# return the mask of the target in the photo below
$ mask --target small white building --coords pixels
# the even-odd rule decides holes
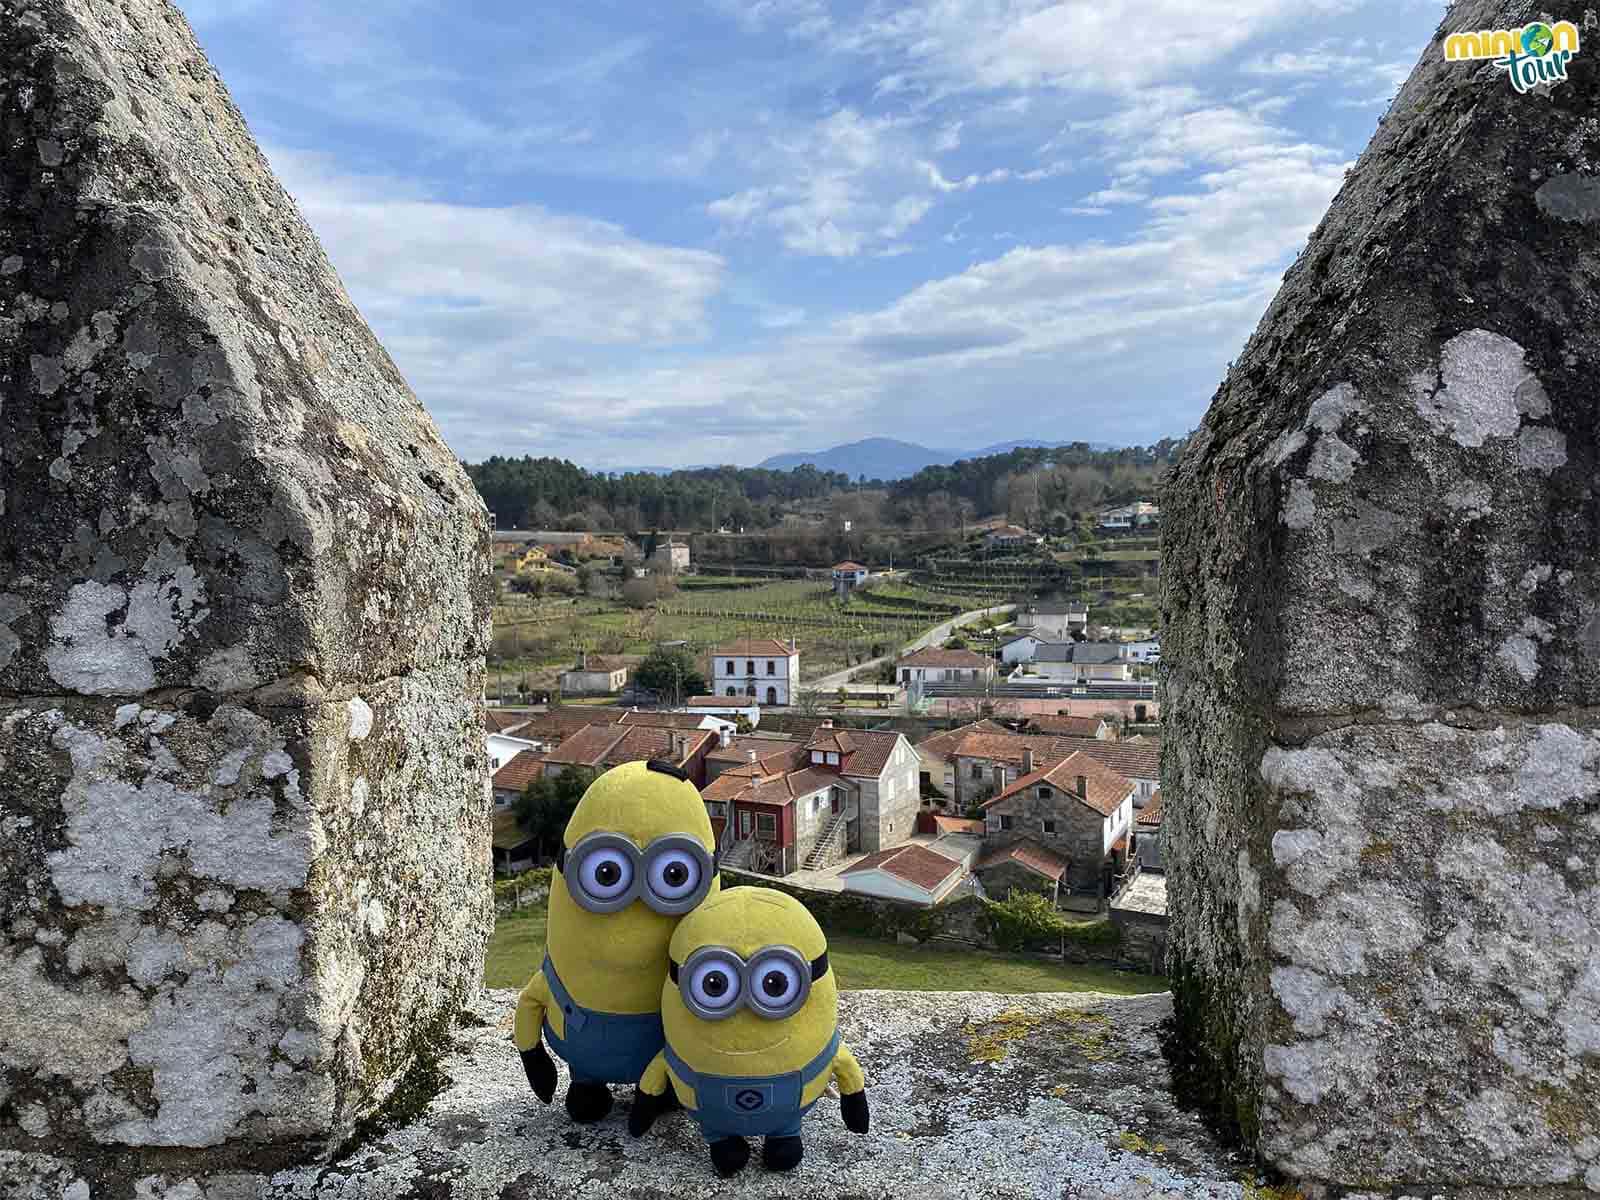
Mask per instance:
[[[998,526],[988,531],[984,536],[984,546],[993,549],[1011,549],[1037,546],[1043,542],[1043,537],[1019,526],[1006,524]]]
[[[791,704],[800,683],[799,653],[796,641],[792,637],[787,643],[777,639],[746,638],[714,648],[708,654],[713,693],[720,697],[750,697],[768,706],[785,706]]]
[[[1087,603],[1081,601],[1042,602],[1025,605],[1015,613],[1014,626],[1018,634],[1031,634],[1043,640],[1064,641],[1087,627],[1089,616]]]
[[[866,581],[870,573],[867,566],[848,560],[835,565],[832,569],[832,579],[836,595],[841,599],[847,599],[851,591]]]
[[[1106,642],[1070,642],[1066,643],[1047,643],[1038,647],[1031,662],[1032,671],[1044,679],[1084,683],[1103,680],[1118,681],[1132,681],[1132,664],[1123,656],[1121,644]]]
[[[628,664],[620,659],[580,652],[576,666],[562,673],[560,677],[560,687],[564,695],[610,695],[621,691],[627,684]]]
[[[982,683],[992,681],[994,674],[994,660],[967,649],[927,648],[898,660],[896,666],[898,682],[905,687],[930,683]]]
[[[920,843],[913,843],[869,855],[839,873],[846,891],[929,906],[944,900],[970,873],[970,866]]]
[[[529,716],[521,714],[499,713],[490,711],[485,713],[485,727],[489,768],[491,775],[501,767],[506,765],[519,753],[525,750],[536,751],[546,748],[545,743],[527,735],[529,730]]]
[[[1097,521],[1097,528],[1108,531],[1125,531],[1159,524],[1160,507],[1147,501],[1139,501],[1130,505],[1111,508],[1103,511]]]
[[[675,574],[688,570],[691,562],[690,547],[686,544],[669,538],[664,542],[659,542],[650,558],[650,565],[660,570]]]
[[[1125,656],[1130,662],[1151,664],[1160,662],[1160,639],[1148,639],[1123,643]]]

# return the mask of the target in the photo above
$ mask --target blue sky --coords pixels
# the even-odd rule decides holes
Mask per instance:
[[[672,0],[596,0],[557,6],[490,0],[178,0],[282,179],[318,233],[350,291],[459,455],[556,454],[593,468],[755,461],[876,435],[959,449],[1019,438],[1145,443],[1190,430],[1443,14],[1439,0],[1066,0]]]

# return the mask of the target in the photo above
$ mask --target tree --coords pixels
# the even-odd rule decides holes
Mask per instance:
[[[822,700],[820,693],[814,689],[804,689],[797,692],[795,696],[795,706],[801,715],[808,716],[815,716],[820,709]]]
[[[591,772],[582,768],[568,768],[554,778],[542,775],[528,784],[513,810],[518,823],[535,841],[541,856],[546,846],[552,846],[559,842],[574,811],[592,779]]]
[[[628,580],[622,587],[622,599],[629,607],[642,608],[656,600],[656,585],[649,577]]]
[[[652,529],[645,539],[643,546],[643,555],[645,559],[649,559],[655,552],[659,538],[659,534],[657,530]]]
[[[698,664],[687,649],[680,647],[656,647],[634,670],[634,681],[638,686],[675,699],[707,693],[709,686]]]

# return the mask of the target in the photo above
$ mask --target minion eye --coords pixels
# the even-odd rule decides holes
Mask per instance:
[[[799,966],[785,958],[770,957],[756,960],[751,967],[752,1004],[757,1010],[784,1016],[801,999],[804,985]]]
[[[719,959],[710,959],[696,965],[690,974],[688,985],[689,996],[704,1016],[719,1015],[732,1011],[739,1001],[741,989],[740,974],[734,965]]]
[[[670,849],[655,857],[650,864],[648,872],[648,887],[655,896],[670,901],[680,900],[694,892],[698,888],[701,877],[701,867],[692,855],[681,849]]]
[[[580,885],[587,894],[597,900],[603,901],[616,899],[627,891],[633,882],[633,865],[627,856],[613,848],[601,848],[584,858],[580,871]]]

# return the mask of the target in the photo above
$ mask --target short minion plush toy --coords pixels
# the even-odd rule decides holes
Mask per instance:
[[[585,1123],[601,1120],[613,1105],[608,1084],[635,1083],[665,1044],[659,1003],[668,974],[668,945],[682,917],[719,890],[713,830],[698,790],[682,771],[668,762],[627,763],[602,774],[587,788],[564,832],[549,900],[546,953],[542,966],[520,994],[513,1035],[534,1093],[547,1104],[553,1099],[557,1075],[540,1035],[569,1066],[571,1081],[564,1103],[572,1119]]]
[[[726,1178],[742,1169],[750,1157],[746,1137],[763,1136],[763,1165],[778,1172],[793,1169],[802,1160],[801,1121],[833,1079],[838,1081],[844,1122],[855,1133],[866,1134],[869,1121],[863,1072],[837,1030],[837,987],[829,965],[825,935],[808,911],[794,898],[768,889],[739,886],[712,897],[682,921],[672,939],[670,975],[661,1002],[667,1045],[644,1073],[630,1118],[630,1133],[641,1137],[674,1094],[701,1127],[715,1171]]]

